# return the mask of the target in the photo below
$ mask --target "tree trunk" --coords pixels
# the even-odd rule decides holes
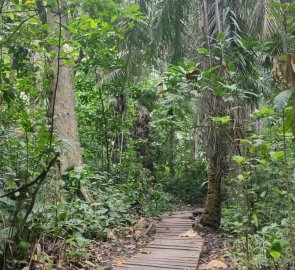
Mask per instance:
[[[208,187],[204,213],[200,222],[204,225],[215,229],[219,227],[221,219],[221,183],[226,173],[228,166],[228,157],[230,145],[225,135],[224,127],[218,125],[211,120],[210,116],[214,115],[218,116],[227,115],[227,109],[230,104],[224,102],[222,98],[218,97],[213,93],[205,93],[200,103],[199,114],[203,121],[205,128],[203,135],[203,140],[206,146],[206,152],[208,163]],[[215,32],[214,28],[216,28],[217,32],[221,32],[222,22],[219,11],[218,1],[212,0],[213,1],[203,0],[202,5],[203,30],[204,40],[209,53],[209,58],[203,63],[204,69],[212,67],[211,50],[214,44]],[[217,27],[212,28],[211,19],[213,16],[216,18],[215,23]],[[222,77],[226,74],[222,74],[222,73],[217,75]]]
[[[230,104],[225,103],[221,98],[216,96],[212,93],[206,93],[203,98],[203,99],[199,104],[199,113],[203,120],[205,127],[202,136],[203,141],[206,147],[206,152],[208,163],[208,187],[204,213],[201,219],[201,224],[215,229],[219,227],[221,218],[221,187],[222,181],[228,171],[229,163],[229,156],[231,156],[231,142],[227,136],[228,128],[211,120],[210,115],[225,115],[228,107]]]
[[[151,173],[153,176],[154,172],[154,166],[152,156],[149,149],[149,131],[150,113],[146,107],[145,106],[141,106],[138,111],[137,114],[137,119],[132,128],[132,133],[131,131],[132,136],[136,141],[137,139],[136,146],[137,155],[141,160],[142,164],[144,168],[148,169]]]
[[[75,98],[73,85],[74,71],[72,66],[62,61],[60,56],[61,52],[66,52],[66,46],[61,47],[61,41],[64,37],[69,38],[69,33],[63,31],[63,27],[68,24],[67,13],[67,5],[61,1],[60,6],[56,6],[56,10],[50,10],[48,13],[48,23],[51,34],[51,36],[59,39],[59,45],[54,49],[56,54],[56,55],[51,64],[52,70],[51,92],[52,92],[50,109],[51,123],[57,140],[60,140],[64,149],[60,154],[59,175],[60,176],[69,168],[82,164],[82,153],[78,130],[78,126],[75,108]],[[87,202],[92,202],[94,201],[83,186],[81,186],[80,191],[82,195]]]
[[[174,149],[175,131],[175,127],[174,120],[175,122],[173,108],[170,108],[168,112],[168,116],[170,117],[170,123],[168,128],[167,141],[167,151],[168,159],[169,173],[172,178],[175,174],[174,157]]]
[[[212,159],[209,163],[208,172],[208,188],[206,201],[205,205],[205,209],[203,215],[201,219],[201,223],[202,225],[210,227],[216,229],[219,227],[221,218],[221,178],[222,176],[218,174],[218,173],[213,161]]]

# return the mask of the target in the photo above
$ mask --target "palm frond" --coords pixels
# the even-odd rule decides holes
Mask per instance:
[[[111,70],[104,71],[96,70],[96,73],[98,77],[99,75],[99,80],[97,80],[97,88],[101,88],[102,86],[115,80],[119,78],[122,74],[122,73],[121,69],[116,69],[109,71]]]
[[[175,64],[180,60],[183,55],[185,50],[184,45],[185,34],[187,31],[187,27],[188,12],[188,8],[192,5],[191,1],[187,0],[177,1],[179,0],[163,0],[158,2],[156,11],[154,16],[152,34],[152,39],[151,43],[149,47],[148,56],[151,58],[166,60]]]

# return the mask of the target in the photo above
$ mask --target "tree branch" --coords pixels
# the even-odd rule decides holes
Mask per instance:
[[[59,157],[59,153],[57,153],[54,157],[49,163],[47,167],[43,170],[39,176],[37,176],[34,180],[27,184],[26,184],[15,190],[5,194],[1,196],[0,195],[0,199],[11,195],[21,191],[25,190],[31,186],[39,182],[40,180],[40,183],[45,179],[49,171],[54,164],[58,157]]]
[[[10,36],[5,40],[1,43],[0,42],[0,47],[1,47],[12,39],[12,38],[17,32],[25,22],[26,22],[30,19],[36,16],[38,14],[33,14],[35,15],[30,16],[19,24]]]

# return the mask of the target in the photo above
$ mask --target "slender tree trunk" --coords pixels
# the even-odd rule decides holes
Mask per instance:
[[[104,147],[106,150],[106,154],[107,168],[107,172],[110,172],[110,163],[111,165],[110,155],[109,150],[110,152],[109,146],[108,127],[108,119],[106,114],[105,105],[103,97],[102,88],[98,86],[99,78],[98,74],[96,80],[97,87],[97,90],[102,111],[103,125],[104,141],[102,147],[102,167],[104,170]]]
[[[150,174],[154,174],[154,166],[151,153],[150,154],[149,143],[149,129],[150,117],[150,113],[146,107],[145,106],[141,106],[138,111],[137,114],[137,119],[134,125],[133,124],[132,133],[131,131],[132,136],[137,142],[136,147],[137,155],[141,160],[143,167],[147,169],[152,173]]]
[[[126,120],[127,102],[126,98],[123,93],[121,93],[116,96],[112,97],[112,101],[110,103],[111,107],[112,107],[114,112],[114,116],[119,120],[117,121],[121,121],[121,125],[118,129],[118,133],[117,133],[113,143],[113,147],[111,153],[110,151],[110,156],[111,162],[115,164],[117,163],[121,163],[122,156],[122,152],[126,144],[124,136],[124,121]]]
[[[167,141],[167,145],[168,149],[167,148],[168,158],[168,163],[170,176],[174,176],[175,175],[174,158],[174,148],[175,132],[174,115],[173,108],[171,108],[168,112],[168,116],[170,116],[171,117],[170,122],[168,133]]]

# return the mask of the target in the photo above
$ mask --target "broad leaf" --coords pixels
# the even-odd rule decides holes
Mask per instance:
[[[270,254],[274,259],[279,259],[281,257],[281,253],[276,251],[271,251]]]
[[[294,90],[285,90],[275,97],[274,102],[274,110],[278,112],[282,112],[282,111],[288,103],[288,102],[292,95],[293,91]]]

